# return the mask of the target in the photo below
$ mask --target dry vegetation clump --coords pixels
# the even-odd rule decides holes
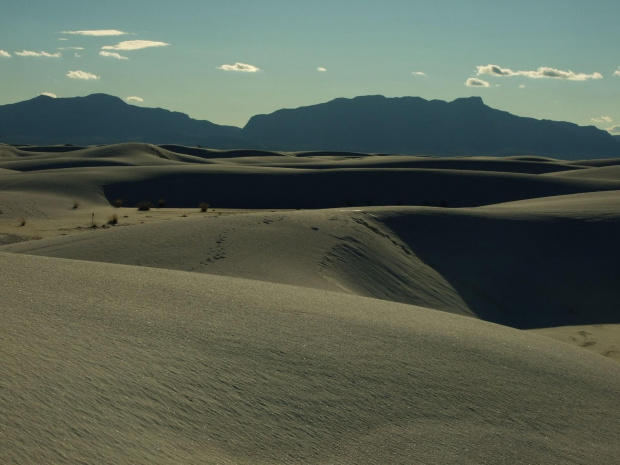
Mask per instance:
[[[205,202],[201,202],[199,205],[200,211],[203,212],[207,212],[208,209],[210,205],[209,204]]]
[[[26,219],[22,218],[21,217],[19,224],[19,226],[23,227],[24,226],[26,225]]]
[[[118,215],[114,214],[112,215],[111,215],[107,223],[107,224],[111,225],[115,225],[118,224]]]
[[[123,200],[120,198],[118,198],[114,200],[113,204],[115,208],[119,208],[123,206]]]
[[[77,209],[79,206],[79,202],[74,200],[73,203],[72,209]]]
[[[152,206],[152,203],[149,201],[142,201],[137,204],[138,211],[149,211]]]

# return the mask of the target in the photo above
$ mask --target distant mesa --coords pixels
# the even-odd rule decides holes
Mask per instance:
[[[513,155],[549,156],[569,159],[620,157],[618,138],[592,126],[585,127],[570,123],[521,117],[486,106],[479,97],[462,98],[449,102],[438,100],[429,101],[418,97],[387,98],[379,95],[358,97],[351,99],[339,98],[325,103],[293,109],[282,109],[270,114],[253,116],[244,128],[218,125],[208,121],[195,120],[185,114],[158,108],[147,108],[130,105],[119,98],[104,94],[94,94],[86,97],[52,98],[42,95],[27,101],[0,106],[0,142],[11,144],[33,144],[42,145],[63,144],[90,145],[135,142],[209,147],[216,149],[250,149],[296,151],[327,151],[410,154],[443,156],[470,155],[506,156]]]

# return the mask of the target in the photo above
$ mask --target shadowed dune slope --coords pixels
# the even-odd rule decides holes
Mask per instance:
[[[572,464],[613,463],[620,452],[618,442],[620,366],[600,357],[545,338],[467,318],[394,303],[296,287],[216,276],[11,254],[0,254],[9,272],[2,281],[0,412],[0,457],[3,462],[28,463],[329,463],[528,464],[533,463]]]
[[[358,209],[266,213],[178,220],[98,232],[78,237],[62,237],[5,246],[1,250],[30,254],[165,268],[255,279],[344,292],[413,304],[479,318],[520,328],[603,323],[619,323],[620,279],[616,259],[620,254],[620,190],[544,198],[477,208],[451,209],[420,207],[382,207]]]
[[[620,273],[616,258],[620,256],[620,191],[535,199],[472,209],[450,209],[439,214],[431,209],[413,214],[397,211],[377,213],[378,220],[393,231],[417,256],[440,274],[479,317],[519,328],[602,323],[619,323]]]
[[[70,186],[80,186],[77,190],[98,190],[110,202],[118,198],[124,199],[124,205],[134,205],[140,201],[164,198],[169,207],[195,207],[202,201],[207,201],[214,206],[225,208],[327,208],[357,205],[425,205],[457,207],[477,206],[536,197],[543,197],[595,191],[620,189],[620,180],[578,179],[506,173],[494,173],[473,171],[408,169],[339,169],[309,170],[280,168],[186,164],[187,165],[83,168],[29,172],[16,176],[0,176],[0,189],[29,191],[60,192],[71,190]]]
[[[78,195],[81,190],[96,191],[109,202],[119,199],[132,206],[142,201],[164,199],[168,207],[194,207],[204,201],[222,208],[276,208],[283,209],[381,205],[421,205],[459,207],[470,207],[537,197],[620,189],[620,179],[615,175],[602,175],[595,172],[614,168],[592,168],[550,159],[525,158],[497,159],[480,157],[443,159],[407,156],[360,156],[353,154],[326,154],[313,156],[252,151],[222,151],[176,146],[165,146],[172,150],[148,144],[126,144],[91,147],[62,152],[27,152],[33,148],[0,146],[0,169],[10,170],[11,176],[0,174],[0,191],[46,192],[56,194]]]

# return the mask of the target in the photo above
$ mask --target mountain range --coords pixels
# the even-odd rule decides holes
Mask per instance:
[[[218,125],[208,121],[195,120],[185,114],[157,108],[145,108],[128,104],[119,98],[104,94],[94,94],[85,97],[53,98],[42,95],[27,101],[0,106],[0,142],[12,144],[52,145],[57,144],[93,145],[137,141],[158,144],[169,143],[192,146],[198,145],[218,149],[246,148],[287,151],[338,151],[432,155],[527,155],[548,156],[572,159],[620,157],[620,142],[607,132],[591,126],[584,127],[571,123],[521,117],[489,107],[478,97],[460,98],[450,102],[413,97],[387,98],[379,95],[356,97],[352,99],[339,98],[328,102],[294,109],[281,109],[270,114],[253,116],[244,128]]]

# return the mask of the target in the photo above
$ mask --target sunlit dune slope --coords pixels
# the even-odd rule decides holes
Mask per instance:
[[[175,271],[0,253],[8,273],[3,277],[0,399],[0,457],[3,462],[38,463],[329,463],[613,463],[620,452],[618,439],[620,366],[603,358],[548,339],[472,319],[400,304],[292,286]]]
[[[2,250],[48,256],[155,267],[247,278],[339,291],[418,305],[479,318],[520,328],[620,322],[617,304],[620,299],[620,277],[615,258],[620,256],[620,191],[543,198],[470,209],[453,209],[422,207],[392,207],[265,213],[177,220],[97,232],[79,237],[62,237],[5,246]]]

